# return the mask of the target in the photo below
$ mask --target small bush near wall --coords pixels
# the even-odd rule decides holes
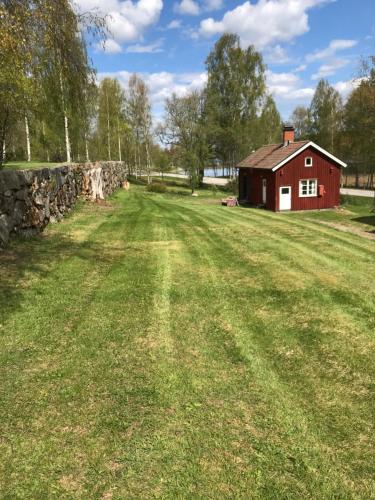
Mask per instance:
[[[165,193],[167,190],[167,188],[165,184],[160,182],[152,182],[146,186],[146,190],[151,192],[160,193]]]

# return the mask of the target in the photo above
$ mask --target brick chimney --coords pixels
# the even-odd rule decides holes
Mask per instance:
[[[293,126],[289,124],[284,124],[283,131],[283,142],[284,146],[287,146],[289,143],[294,142],[295,138],[295,130]]]

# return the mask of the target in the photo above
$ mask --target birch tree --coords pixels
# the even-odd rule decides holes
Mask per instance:
[[[0,38],[0,147],[0,169],[5,159],[6,143],[11,127],[21,115],[24,97],[29,92],[29,88],[32,82],[28,76],[28,69],[32,62],[32,53],[30,49],[32,45],[30,38],[31,31],[30,26],[31,18],[25,2],[16,0],[10,1],[3,0],[0,4],[1,33]]]
[[[144,164],[146,172],[148,183],[150,183],[151,167],[151,156],[150,152],[152,119],[151,116],[151,107],[149,99],[149,91],[144,81],[138,75],[134,74],[129,79],[128,89],[126,97],[127,105],[127,116],[133,132],[134,146],[134,159],[136,176],[141,175]]]
[[[216,43],[206,60],[208,79],[205,95],[205,113],[210,142],[217,156],[225,166],[229,166],[232,170],[241,158],[256,146],[257,136],[257,123],[263,99],[266,91],[265,80],[265,67],[260,54],[251,46],[245,49],[241,48],[238,36],[233,34],[224,34]]]
[[[310,106],[309,112],[311,119],[311,138],[321,146],[327,149],[334,154],[338,154],[339,140],[339,135],[342,131],[343,107],[341,96],[326,80],[322,79],[318,84]]]
[[[109,160],[116,159],[122,162],[122,136],[126,133],[127,127],[125,116],[125,95],[117,79],[105,78],[100,83],[98,94],[98,119],[97,119],[100,149],[100,156]]]
[[[160,131],[160,135],[165,145],[170,146],[178,150],[178,160],[181,167],[188,173],[190,186],[193,194],[200,183],[202,179],[202,172],[209,156],[209,150],[206,138],[206,128],[204,120],[204,102],[202,94],[198,92],[192,92],[184,97],[178,97],[174,94],[165,102],[165,119]]]

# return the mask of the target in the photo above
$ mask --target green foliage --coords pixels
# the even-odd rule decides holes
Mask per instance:
[[[89,97],[90,91],[94,86],[94,71],[87,56],[84,31],[89,31],[91,38],[102,38],[106,21],[93,13],[78,15],[69,0],[45,1],[14,0],[0,3],[1,34],[0,45],[0,149],[2,154],[4,141],[8,157],[12,155],[19,158],[19,153],[12,146],[21,142],[17,140],[19,125],[27,115],[30,131],[32,152],[47,160],[54,159],[71,158],[71,153],[79,160],[89,130],[90,122]],[[26,143],[23,136],[21,143]]]
[[[207,140],[207,131],[203,113],[203,107],[204,103],[202,94],[196,92],[192,92],[183,97],[177,97],[174,93],[171,98],[166,100],[166,113],[165,122],[161,129],[160,134],[164,143],[175,148],[175,158],[179,166],[185,170],[188,174],[192,192],[201,184],[203,176],[203,171],[209,156],[209,148]]]
[[[295,126],[297,139],[311,139],[343,159],[349,164],[346,173],[356,174],[356,180],[360,174],[368,174],[367,186],[374,187],[375,164],[375,156],[373,144],[375,143],[375,57],[371,57],[367,60],[362,61],[362,69],[358,79],[357,85],[350,94],[344,106],[337,91],[324,80],[319,82],[309,108],[297,107],[291,117],[291,121]]]
[[[130,160],[131,169],[136,175],[140,175],[145,171],[149,180],[150,178],[152,164],[151,151],[152,147],[151,134],[152,121],[151,110],[151,106],[149,98],[149,90],[146,84],[137,74],[132,74],[129,80],[126,96],[126,113],[131,129],[131,134],[130,138],[132,146],[132,150],[133,154]]]
[[[231,179],[227,182],[226,186],[224,186],[225,190],[235,195],[238,195],[239,190],[238,181],[238,177]]]
[[[156,171],[162,173],[170,172],[172,168],[170,154],[164,149],[163,149],[158,145],[154,145],[152,152],[153,156],[154,164]]]
[[[158,193],[165,193],[167,190],[167,188],[166,184],[159,181],[152,181],[151,183],[147,184],[146,189],[148,191]]]
[[[365,72],[359,85],[351,94],[348,99],[345,109],[345,150],[352,170],[364,173],[368,172],[374,175],[375,171],[375,152],[374,148],[375,140],[375,57],[370,60],[370,66],[365,66]]]
[[[280,136],[282,128],[282,122],[281,117],[278,111],[274,99],[269,94],[265,99],[262,109],[260,117],[259,117],[257,126],[258,134],[255,143],[257,147],[267,144],[277,143],[280,142]]]
[[[322,79],[318,84],[310,106],[311,128],[311,138],[321,146],[334,154],[338,154],[338,134],[342,129],[343,107],[341,96],[326,80]]]
[[[121,138],[127,130],[128,126],[125,115],[125,95],[117,79],[107,78],[102,80],[99,86],[98,93],[97,124],[96,130],[98,141],[97,157],[104,159],[110,160],[122,158]]]
[[[265,75],[265,68],[260,53],[256,52],[252,45],[245,49],[240,48],[239,37],[233,34],[224,34],[216,43],[206,61],[208,80],[205,92],[205,120],[207,125],[209,140],[215,156],[221,160],[224,165],[233,167],[250,151],[259,145],[259,120],[258,113],[266,96]],[[265,101],[270,113],[275,116],[275,109],[271,110],[272,103],[270,98]],[[273,136],[274,123],[271,124],[269,134]]]
[[[305,140],[310,138],[311,129],[311,125],[310,110],[303,106],[298,106],[294,110],[290,120],[293,125],[294,125],[295,129],[296,139],[301,140]]]
[[[213,185],[211,186],[210,187],[210,188],[212,192],[213,195],[216,196],[218,191],[218,189],[217,185]]]

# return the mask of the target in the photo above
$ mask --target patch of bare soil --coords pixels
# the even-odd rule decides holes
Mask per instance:
[[[113,204],[106,200],[97,198],[95,202],[96,204],[102,207],[112,208],[113,206]]]
[[[367,239],[375,241],[375,234],[362,230],[353,226],[349,226],[340,224],[334,222],[322,221],[318,221],[314,220],[313,222],[317,222],[324,225],[331,227],[340,231],[357,235]]]

